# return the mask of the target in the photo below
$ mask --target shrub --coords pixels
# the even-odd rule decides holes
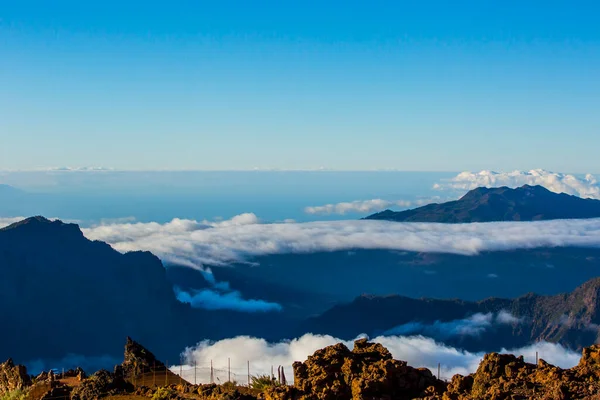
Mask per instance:
[[[152,400],[169,400],[175,394],[173,390],[169,388],[163,387],[159,387],[152,397]]]
[[[222,384],[221,387],[226,390],[233,390],[237,388],[238,384],[236,381],[229,381]]]
[[[279,383],[269,375],[260,375],[258,376],[252,376],[251,381],[250,387],[254,389],[263,390],[270,387],[277,386],[279,385]]]
[[[26,394],[23,390],[19,389],[17,389],[10,392],[0,395],[0,400],[25,400],[26,396]]]

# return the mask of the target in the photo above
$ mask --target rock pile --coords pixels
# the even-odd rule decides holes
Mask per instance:
[[[105,370],[100,370],[86,379],[82,380],[80,385],[73,388],[70,396],[71,400],[93,400],[115,394],[124,393],[133,391],[133,386],[127,382],[120,376],[116,375]]]
[[[336,399],[343,400],[407,399],[424,398],[440,395],[444,392],[446,384],[434,377],[429,370],[410,367],[403,361],[394,360],[390,352],[380,344],[370,343],[365,339],[354,342],[354,348],[351,352],[344,344],[338,344],[316,351],[305,363],[295,362],[294,367],[294,387],[284,386],[270,389],[265,394],[266,400],[332,400]]]
[[[486,355],[476,372],[468,376],[455,375],[443,396],[437,398],[445,400],[468,400],[483,399],[498,400],[509,399],[514,400],[525,399],[556,400],[579,399],[595,400],[600,398],[600,346],[596,345],[585,349],[579,365],[573,368],[564,370],[548,363],[543,360],[539,360],[537,365],[524,362],[522,357],[492,353]]]

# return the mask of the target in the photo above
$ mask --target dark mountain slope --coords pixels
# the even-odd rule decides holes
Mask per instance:
[[[600,218],[600,200],[584,199],[563,193],[559,194],[550,191],[541,186],[532,186],[526,185],[515,189],[506,187],[492,188],[478,188],[470,191],[458,200],[439,204],[431,204],[411,210],[397,212],[386,210],[369,216],[364,219],[404,222],[425,222],[458,223],[503,221],[527,221],[561,219]]]
[[[118,345],[124,336],[133,335],[149,343],[164,356],[176,354],[187,345],[194,342],[205,329],[197,322],[196,311],[176,301],[160,260],[149,252],[119,253],[103,242],[92,242],[85,238],[77,225],[50,221],[42,217],[33,217],[0,230],[0,317],[4,332],[0,345],[0,356],[10,354],[22,361],[44,358],[62,358],[68,353],[91,355],[109,355]]]
[[[572,348],[581,348],[600,341],[600,278],[595,278],[585,283],[569,294],[546,296],[528,294],[512,300],[492,298],[477,302],[468,302],[460,300],[416,299],[400,296],[374,296],[364,295],[347,304],[337,306],[319,316],[307,320],[299,331],[327,334],[346,339],[351,339],[362,333],[376,335],[384,333],[393,334],[422,334],[471,351],[476,351],[523,346],[535,341],[543,340],[561,343]]]

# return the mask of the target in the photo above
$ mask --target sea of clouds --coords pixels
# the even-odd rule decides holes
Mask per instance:
[[[119,251],[150,250],[168,263],[178,264],[201,270],[205,264],[223,265],[246,261],[253,256],[280,254],[343,251],[358,249],[378,249],[475,255],[481,252],[560,246],[600,247],[600,219],[536,221],[532,222],[503,222],[460,224],[422,223],[405,223],[363,220],[325,221],[298,223],[261,223],[253,213],[238,215],[230,220],[212,223],[178,219],[164,224],[154,223],[130,223],[112,224],[83,229],[84,233],[89,239],[106,241]]]
[[[221,383],[228,380],[229,363],[231,365],[232,379],[242,383],[246,383],[249,365],[251,375],[270,374],[271,368],[277,371],[278,366],[283,366],[288,382],[293,380],[292,364],[296,361],[304,361],[317,350],[327,346],[342,342],[352,350],[353,341],[345,341],[326,335],[305,334],[301,337],[288,341],[270,343],[262,339],[243,336],[214,342],[203,341],[185,350],[182,355],[182,366],[172,366],[172,372],[181,373],[185,380],[207,383],[210,379],[210,366],[212,361],[215,376]],[[457,373],[464,374],[475,372],[485,353],[469,352],[445,345],[430,338],[419,336],[378,336],[371,341],[382,343],[392,354],[394,358],[407,361],[411,366],[428,368],[436,374],[439,363],[441,367],[441,378],[449,379]],[[541,342],[530,346],[516,349],[496,349],[497,352],[523,355],[526,361],[535,363],[535,354],[552,364],[565,368],[571,368],[579,362],[580,355],[559,345],[546,342]]]

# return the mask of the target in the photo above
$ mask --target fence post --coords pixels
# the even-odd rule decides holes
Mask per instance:
[[[273,366],[272,364],[271,369],[271,380],[274,380],[275,376],[274,378]]]
[[[197,383],[197,378],[196,380],[197,374],[197,364],[195,360],[194,363],[194,385],[198,384]]]
[[[211,359],[210,364],[210,382],[211,384],[214,383],[214,377],[213,366],[213,362]]]
[[[231,382],[231,371],[230,362],[230,358],[228,358],[228,382]]]
[[[440,378],[441,365],[439,362],[438,365],[438,381]]]
[[[250,374],[250,363],[248,359],[247,364],[247,371],[248,377],[247,375],[248,381],[248,387],[250,387],[250,379],[251,381]]]
[[[165,388],[168,384],[168,374],[169,370],[168,365],[168,360],[165,365]]]
[[[180,386],[182,383],[182,366],[180,363]]]
[[[538,356],[538,351],[536,351],[536,366],[538,363],[538,359],[539,361]]]

